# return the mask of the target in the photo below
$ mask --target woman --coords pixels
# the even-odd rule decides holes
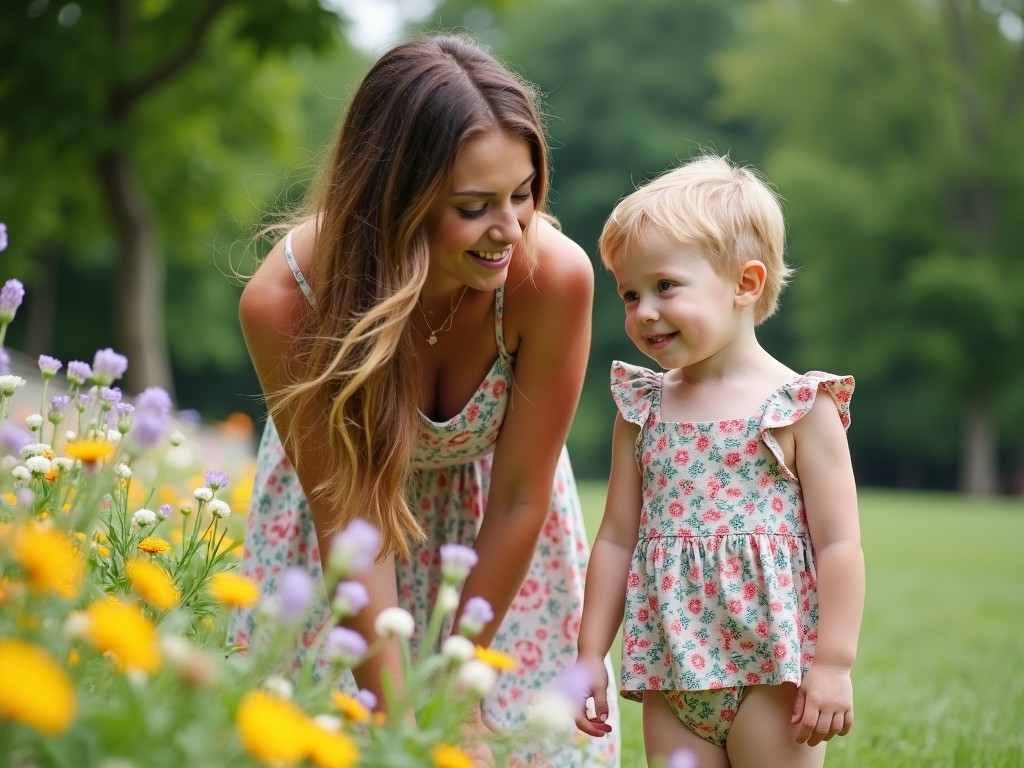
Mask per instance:
[[[300,564],[319,578],[333,533],[354,517],[363,517],[381,531],[385,555],[364,578],[371,602],[349,625],[372,639],[374,617],[387,606],[402,605],[423,628],[440,582],[438,547],[454,541],[475,547],[479,559],[462,590],[462,604],[476,595],[489,601],[496,616],[474,640],[517,656],[518,671],[503,674],[497,690],[482,705],[483,717],[505,728],[522,724],[531,697],[573,663],[587,549],[575,485],[564,444],[581,388],[589,348],[593,274],[587,255],[542,215],[548,183],[547,149],[533,91],[493,58],[464,38],[432,36],[396,45],[372,67],[354,97],[304,219],[274,248],[245,288],[239,310],[246,342],[271,412],[261,449],[242,569],[272,595],[282,568]],[[610,741],[584,751],[568,743],[563,755],[522,755],[542,766],[617,764],[617,744]],[[354,670],[358,685],[380,693],[382,673],[400,671],[398,648],[390,645]],[[238,645],[251,643],[252,617],[239,615],[232,629]],[[311,622],[310,633],[327,618],[327,597]]]

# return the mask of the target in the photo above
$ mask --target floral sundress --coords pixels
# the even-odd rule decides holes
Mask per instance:
[[[751,417],[704,422],[669,422],[661,420],[661,373],[615,361],[611,373],[611,392],[622,417],[641,428],[635,454],[642,474],[643,501],[638,542],[629,571],[624,623],[620,694],[638,701],[645,690],[703,690],[760,684],[799,683],[813,660],[818,613],[814,558],[799,482],[785,461],[771,430],[795,423],[809,411],[822,390],[835,400],[844,429],[849,427],[854,378],[814,371],[797,377],[777,389]]]
[[[503,287],[495,293],[495,330],[499,355],[464,410],[443,424],[422,416],[412,461],[415,471],[406,496],[429,538],[396,566],[400,605],[410,611],[416,620],[417,638],[423,632],[440,583],[440,545],[454,542],[472,546],[486,509],[494,450],[509,400],[514,358],[506,349],[503,334]],[[500,674],[497,689],[484,701],[484,715],[504,729],[522,729],[532,700],[574,662],[589,549],[575,479],[564,447],[554,477],[551,503],[528,572],[491,645],[517,658],[517,670]],[[321,588],[318,607],[304,629],[306,645],[329,618],[318,547],[307,502],[272,422],[268,421],[260,444],[241,572],[259,583],[263,597],[277,593],[281,572],[291,565],[305,568]],[[565,739],[564,749],[526,747],[508,765],[565,768],[619,765],[618,739],[593,740],[577,733]],[[238,645],[249,647],[256,622],[252,611],[238,612],[232,617],[231,636]],[[301,274],[291,258],[292,273]]]

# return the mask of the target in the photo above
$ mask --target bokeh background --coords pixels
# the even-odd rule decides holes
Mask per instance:
[[[1024,155],[1024,0],[340,0],[330,5],[313,0],[82,0],[5,0],[0,6],[0,216],[7,225],[11,244],[0,259],[0,279],[21,278],[29,293],[5,345],[31,359],[43,352],[69,361],[110,345],[131,359],[125,391],[161,384],[206,421],[260,422],[264,413],[237,322],[239,286],[264,248],[253,239],[260,227],[301,197],[352,90],[374,56],[395,38],[425,30],[463,30],[475,35],[543,91],[553,158],[552,213],[593,258],[598,279],[590,370],[569,445],[580,477],[606,478],[613,407],[606,391],[611,359],[644,362],[622,331],[622,307],[596,253],[597,234],[614,203],[641,182],[704,149],[760,167],[786,200],[789,260],[798,270],[777,315],[761,328],[762,343],[792,367],[854,374],[858,381],[850,437],[858,478],[864,486],[938,490],[985,496],[1024,493]]]

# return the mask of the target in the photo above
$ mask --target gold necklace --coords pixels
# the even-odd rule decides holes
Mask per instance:
[[[448,330],[451,328],[454,316],[460,305],[468,289],[468,285],[465,285],[462,292],[459,297],[458,302],[454,303],[451,310],[446,319],[438,329],[430,329],[430,324],[421,303],[417,300],[417,306],[419,307],[429,333],[427,341],[430,346],[434,345],[438,342],[437,334]]]

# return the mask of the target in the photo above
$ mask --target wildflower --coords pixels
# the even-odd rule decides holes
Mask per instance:
[[[310,760],[319,768],[350,768],[358,763],[359,756],[358,747],[350,736],[342,732],[325,729],[315,721],[311,721],[307,733],[307,753]]]
[[[459,683],[474,694],[480,697],[487,696],[493,689],[497,681],[497,672],[489,665],[481,661],[473,659],[468,661],[460,667],[457,678]]]
[[[25,572],[29,586],[36,593],[54,592],[63,597],[70,598],[77,594],[85,569],[85,563],[80,551],[71,538],[64,532],[52,526],[28,525],[15,532],[11,553]]]
[[[576,706],[574,701],[560,691],[553,689],[547,689],[539,694],[534,700],[527,714],[527,721],[530,726],[541,733],[552,735],[565,735],[571,733],[575,728],[574,714]]]
[[[130,403],[119,402],[112,413],[117,431],[122,435],[126,434],[130,430],[135,406]]]
[[[474,654],[476,658],[498,671],[510,671],[515,669],[517,665],[515,658],[498,650],[477,646]]]
[[[26,380],[20,376],[9,374],[4,375],[0,375],[0,396],[8,397],[12,396],[19,387],[25,386]]]
[[[63,364],[60,360],[44,354],[39,356],[37,361],[41,376],[44,380],[53,378],[61,368]]]
[[[145,559],[133,559],[125,562],[125,570],[134,590],[145,600],[156,608],[163,610],[168,610],[177,604],[180,596],[178,588],[168,572],[155,562]]]
[[[20,455],[20,452],[23,447],[34,442],[33,436],[24,430],[12,424],[5,422],[0,428],[0,446],[10,455]]]
[[[672,752],[668,757],[666,768],[698,768],[699,763],[696,753],[691,750],[683,748]]]
[[[215,492],[225,487],[229,483],[229,478],[227,474],[218,470],[208,470],[205,474],[206,485],[211,488],[211,490]]]
[[[10,358],[6,350],[0,347],[0,374],[7,374],[10,370]]]
[[[8,233],[7,229],[6,224],[0,222],[0,252],[3,252],[8,246]]]
[[[440,588],[436,600],[436,607],[445,614],[449,614],[457,608],[459,601],[459,594],[457,589],[452,584],[444,583]]]
[[[43,456],[32,456],[25,460],[25,467],[34,475],[44,475],[50,472],[52,465],[49,459]]]
[[[345,667],[353,667],[360,663],[367,651],[368,647],[366,640],[356,631],[348,628],[339,626],[331,629],[324,642],[324,655],[331,661]]]
[[[69,361],[65,374],[68,381],[73,387],[78,387],[86,383],[92,377],[92,368],[84,361]]]
[[[38,647],[18,639],[0,639],[0,718],[23,723],[47,735],[57,735],[67,730],[76,714],[77,704],[74,686],[64,671],[51,657]]]
[[[372,712],[377,707],[378,701],[376,695],[371,691],[367,689],[360,689],[357,693],[355,698],[368,710]]]
[[[493,621],[494,613],[488,601],[484,598],[477,596],[466,601],[459,622],[459,632],[468,637],[472,637],[480,633],[489,621]]]
[[[284,700],[292,700],[294,693],[294,689],[292,683],[286,678],[276,675],[272,675],[263,680],[260,688]]]
[[[110,348],[106,348],[97,351],[94,355],[94,359],[91,368],[90,380],[99,386],[108,386],[114,381],[122,377],[127,369],[128,363],[127,358]]]
[[[25,419],[25,425],[33,432],[37,432],[44,422],[43,416],[38,413],[29,414]]]
[[[109,458],[114,450],[114,445],[108,441],[92,440],[83,440],[70,443],[65,449],[65,455],[70,458],[80,460],[83,464],[91,465]]]
[[[208,505],[208,509],[212,516],[218,519],[223,519],[229,517],[231,513],[229,505],[221,499],[212,499]]]
[[[315,586],[313,580],[305,570],[297,567],[289,567],[281,574],[279,598],[280,617],[286,621],[297,621],[305,615],[313,601],[315,590]]]
[[[131,522],[131,526],[132,532],[155,525],[157,522],[157,516],[153,511],[145,508],[140,508],[132,515]]]
[[[478,563],[478,557],[475,551],[471,548],[461,544],[452,543],[440,546],[441,566],[442,578],[449,584],[460,584],[466,579],[471,569]]]
[[[166,391],[158,387],[149,387],[137,396],[135,400],[135,413],[131,430],[128,435],[133,445],[144,448],[153,446],[161,439],[166,432],[170,423],[169,418],[172,407],[171,398]]]
[[[376,559],[380,546],[380,534],[375,527],[363,519],[355,518],[345,528],[335,535],[332,541],[328,563],[328,575],[335,577],[347,576],[362,572],[371,566]]]
[[[116,660],[119,668],[150,672],[159,668],[161,657],[156,629],[137,606],[121,602],[110,596],[106,600],[94,603],[86,609],[85,614],[89,621],[87,636],[91,643],[102,653],[110,653]]]
[[[331,698],[334,705],[344,717],[352,721],[359,722],[367,722],[370,718],[370,713],[361,702],[354,698],[348,696],[339,691],[335,690],[331,694]]]
[[[178,635],[163,635],[160,641],[160,646],[169,664],[185,682],[193,686],[205,688],[213,686],[220,682],[221,676],[220,666],[213,655]]]
[[[230,607],[248,607],[255,603],[259,596],[259,587],[255,582],[241,575],[225,572],[219,572],[212,576],[207,585],[208,592],[220,602]]]
[[[362,583],[355,581],[341,581],[336,588],[332,609],[341,617],[353,616],[369,603],[369,596],[366,588]]]
[[[198,501],[203,503],[211,501],[213,498],[213,493],[211,489],[207,487],[197,487],[193,492],[193,497]]]
[[[18,279],[8,279],[0,291],[0,325],[7,325],[13,320],[18,308],[21,306],[25,293],[23,284]]]
[[[117,464],[114,468],[114,475],[125,480],[130,479],[133,475],[131,468],[124,462]]]
[[[290,701],[284,700],[264,691],[252,691],[245,695],[239,705],[236,715],[236,725],[241,743],[248,752],[265,763],[291,765],[305,756],[308,721],[300,709]]]
[[[381,611],[375,619],[374,626],[376,633],[382,637],[399,637],[407,639],[411,638],[414,632],[415,624],[413,617],[406,610],[399,607],[390,607]]]
[[[184,441],[186,437],[179,431],[175,430],[168,435],[168,439],[172,447],[177,447],[181,445]]]
[[[28,482],[31,478],[31,473],[24,465],[18,465],[11,470],[11,474],[14,480],[21,482]]]
[[[458,748],[452,745],[442,743],[434,746],[431,751],[431,756],[434,768],[473,768],[473,761],[468,755]]]
[[[159,507],[158,512],[161,518],[165,519],[169,518],[173,510],[172,506],[168,503],[164,503]]]
[[[52,424],[56,425],[63,421],[65,415],[65,411],[70,401],[69,395],[57,395],[51,398],[49,407],[47,413],[47,420]]]
[[[138,543],[138,549],[146,554],[155,555],[167,554],[170,549],[170,544],[162,538],[156,537],[147,537]]]
[[[475,651],[475,647],[472,641],[460,635],[451,635],[445,640],[441,651],[442,655],[451,660],[459,663],[473,659]]]

